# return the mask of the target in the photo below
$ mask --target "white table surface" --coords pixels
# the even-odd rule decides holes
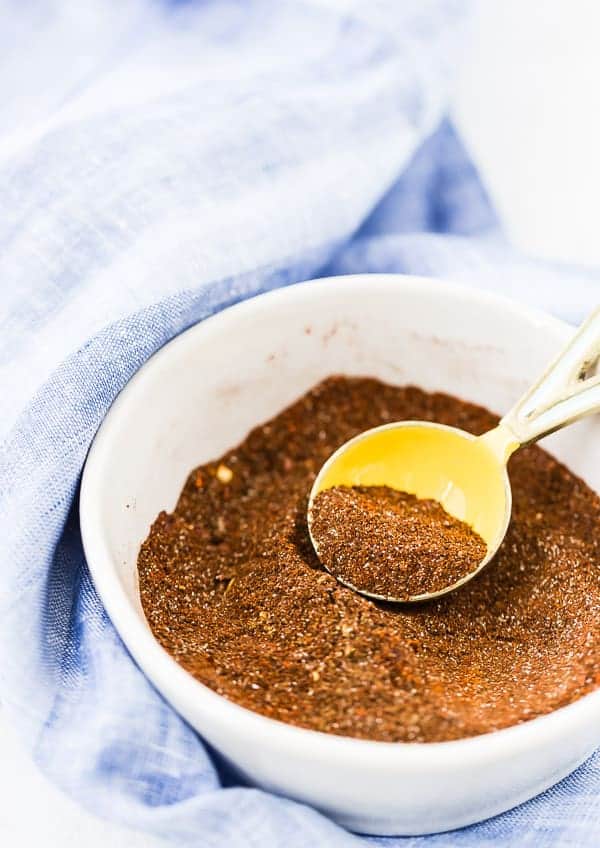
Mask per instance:
[[[596,84],[600,71],[597,37],[600,21],[600,5],[593,0],[529,0],[503,0],[502,4],[483,1],[477,6],[455,98],[454,117],[483,174],[509,234],[525,251],[545,257],[600,265],[600,240],[596,234],[596,205],[600,190],[600,168],[594,166],[600,145],[600,114]],[[40,775],[21,750],[0,711],[0,794],[0,844],[17,848],[30,848],[42,844],[48,848],[104,848],[109,839],[111,848],[151,848],[165,843],[103,822],[81,810]]]

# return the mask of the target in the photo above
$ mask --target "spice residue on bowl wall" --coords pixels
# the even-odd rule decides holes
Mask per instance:
[[[487,553],[486,543],[469,525],[452,516],[435,500],[418,498],[414,495],[385,486],[335,486],[318,493],[310,509],[311,534],[321,562],[336,578],[359,591],[389,599],[402,600],[447,589],[477,569]]]
[[[443,394],[430,394],[413,387],[395,388],[371,379],[328,378],[272,420],[254,429],[241,445],[191,473],[173,514],[160,513],[139,553],[140,592],[145,613],[155,637],[185,669],[221,695],[272,718],[320,731],[385,741],[440,741],[475,735],[528,720],[576,700],[600,685],[600,608],[599,551],[600,499],[575,475],[537,446],[525,448],[512,458],[509,468],[514,494],[512,523],[494,562],[462,588],[439,599],[410,606],[383,604],[358,595],[324,571],[313,549],[305,522],[308,493],[322,464],[337,447],[360,432],[380,424],[407,419],[433,420],[479,434],[495,425],[497,418],[483,408]]]

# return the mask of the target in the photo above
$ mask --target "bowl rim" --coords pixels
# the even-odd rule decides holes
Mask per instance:
[[[542,311],[519,303],[505,296],[473,288],[455,281],[400,274],[374,274],[366,273],[322,278],[301,282],[259,294],[232,305],[196,323],[173,338],[148,358],[113,400],[91,444],[84,467],[80,490],[79,517],[84,551],[93,583],[114,627],[134,660],[162,696],[172,703],[169,693],[177,692],[180,707],[173,707],[181,716],[193,711],[234,730],[232,735],[243,735],[261,744],[305,757],[309,751],[312,760],[326,763],[334,760],[349,767],[405,770],[424,775],[445,771],[459,762],[465,767],[482,761],[508,759],[534,748],[543,747],[569,735],[575,726],[600,715],[600,688],[565,706],[522,723],[475,736],[440,742],[386,742],[333,734],[292,725],[248,709],[218,694],[185,671],[158,642],[129,599],[119,577],[103,532],[100,512],[102,479],[111,460],[110,449],[115,424],[126,412],[128,405],[158,368],[162,368],[179,348],[253,310],[267,308],[276,303],[328,293],[336,286],[361,291],[367,284],[372,295],[376,288],[421,294],[425,299],[447,297],[458,301],[476,301],[486,308],[511,312],[535,326],[551,330],[562,342],[574,331],[572,326]]]

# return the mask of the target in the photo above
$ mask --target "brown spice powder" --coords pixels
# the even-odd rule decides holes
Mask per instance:
[[[337,486],[318,493],[311,507],[311,531],[322,563],[334,576],[358,590],[398,600],[443,590],[477,569],[487,552],[486,543],[470,526],[447,513],[438,501],[427,499],[419,499],[413,495],[384,486],[353,487]]]
[[[325,732],[386,741],[440,741],[475,735],[522,722],[572,702],[600,685],[600,499],[578,478],[537,446],[522,449],[509,462],[514,497],[512,521],[506,539],[494,561],[464,587],[435,601],[407,607],[374,602],[342,586],[322,568],[311,545],[306,526],[307,497],[319,467],[338,446],[356,434],[377,425],[403,419],[432,420],[480,434],[495,425],[497,418],[482,408],[447,395],[385,385],[373,379],[332,378],[321,383],[277,417],[252,431],[242,445],[191,473],[173,514],[160,513],[139,553],[140,594],[146,615],[157,640],[195,677],[225,697],[275,719]]]

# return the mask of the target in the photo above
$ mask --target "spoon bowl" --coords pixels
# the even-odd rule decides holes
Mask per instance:
[[[312,531],[312,504],[319,493],[334,486],[386,486],[412,494],[421,499],[435,499],[449,514],[471,526],[486,543],[487,551],[477,568],[454,583],[438,591],[412,596],[411,601],[423,601],[446,594],[464,584],[483,568],[495,554],[504,537],[510,520],[512,500],[510,484],[502,454],[498,454],[491,439],[475,436],[461,429],[427,421],[405,421],[381,426],[364,432],[342,445],[322,467],[313,485],[309,498],[308,525],[313,545],[319,555],[319,541]],[[403,599],[358,589],[347,581],[335,575],[345,585],[360,593],[379,600],[398,602]]]

